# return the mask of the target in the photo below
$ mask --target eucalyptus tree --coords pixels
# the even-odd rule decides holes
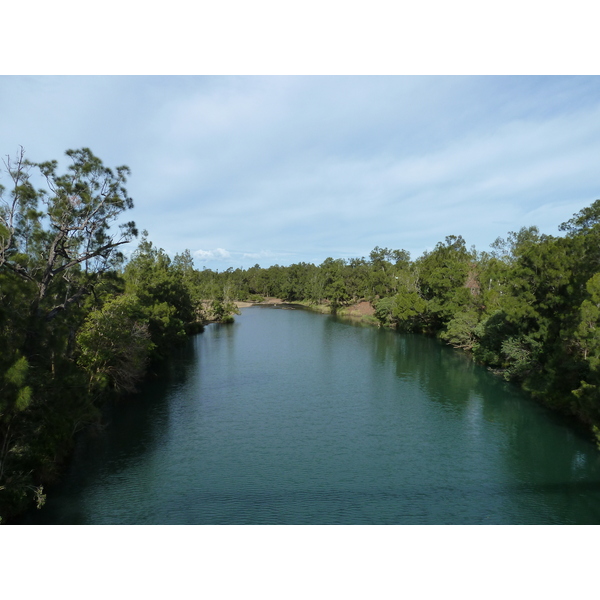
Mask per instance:
[[[102,280],[102,276],[119,265],[123,257],[120,248],[137,234],[133,221],[120,225],[115,232],[111,229],[134,204],[125,189],[129,168],[122,166],[110,170],[87,148],[66,151],[70,163],[65,172],[59,172],[57,160],[37,163],[27,160],[22,147],[15,157],[5,157],[0,190],[0,345],[0,494],[0,505],[18,504],[33,488],[31,484],[32,473],[52,470],[80,422],[93,412],[93,405],[81,387],[82,377],[73,355],[76,350],[76,334],[85,318],[85,299]]]
[[[415,268],[418,278],[418,284],[421,297],[427,301],[427,327],[433,331],[439,330],[453,318],[456,313],[471,303],[473,293],[467,285],[468,277],[473,265],[474,259],[473,253],[468,251],[463,237],[451,235],[446,237],[444,242],[439,242],[433,251],[424,253],[415,263]]]
[[[369,278],[369,296],[374,299],[375,297],[382,298],[388,296],[398,289],[397,282],[399,271],[408,268],[410,261],[410,254],[404,250],[392,250],[377,246],[369,253],[369,260],[370,271]]]
[[[322,273],[324,292],[324,296],[331,304],[334,309],[348,303],[350,296],[347,289],[345,281],[345,276],[347,272],[345,259],[334,259],[328,256],[320,266]]]
[[[197,321],[198,315],[198,307],[191,292],[191,272],[186,273],[190,264],[187,255],[178,256],[175,265],[163,248],[158,248],[149,240],[147,231],[143,231],[139,245],[124,269],[125,289],[127,294],[135,297],[141,306],[146,319],[154,347],[153,355],[160,358],[167,352],[169,345],[186,338],[186,329]]]
[[[138,234],[133,221],[121,224],[115,233],[110,229],[121,217],[123,212],[134,206],[124,186],[130,171],[125,165],[113,170],[107,167],[87,148],[65,152],[71,162],[65,173],[59,174],[57,160],[38,163],[25,160],[23,148],[14,159],[8,158],[3,162],[11,183],[11,190],[3,190],[0,211],[0,268],[10,272],[32,286],[33,292],[29,306],[30,326],[28,346],[30,350],[33,337],[39,333],[36,321],[50,321],[90,292],[94,283],[102,273],[114,268],[124,258],[118,247],[131,241]],[[43,184],[36,189],[34,182]]]

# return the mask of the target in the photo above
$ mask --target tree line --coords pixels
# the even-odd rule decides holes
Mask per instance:
[[[133,203],[126,190],[128,167],[108,168],[87,148],[66,152],[70,163],[65,173],[59,173],[57,161],[36,163],[26,160],[23,151],[4,161],[0,202],[0,516],[5,518],[24,510],[31,502],[44,503],[43,484],[56,478],[78,431],[100,420],[100,410],[107,399],[132,392],[173,347],[211,321],[230,322],[237,311],[235,301],[259,302],[268,296],[309,305],[324,305],[334,312],[361,301],[372,303],[377,324],[402,331],[435,335],[526,390],[550,406],[580,419],[598,433],[600,414],[600,199],[560,226],[563,236],[542,235],[534,225],[497,239],[486,253],[467,247],[463,237],[452,235],[413,261],[407,251],[375,247],[369,256],[347,260],[328,258],[319,265],[309,263],[217,271],[196,269],[189,251],[170,257],[143,233],[135,251],[127,261],[121,248],[139,236],[134,222],[121,222]]]

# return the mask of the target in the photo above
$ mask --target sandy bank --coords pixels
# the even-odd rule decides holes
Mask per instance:
[[[375,315],[375,310],[369,301],[362,301],[346,307],[342,307],[338,309],[337,314],[342,317],[346,317],[363,321],[371,324],[378,325]],[[260,305],[298,304],[304,306],[308,309],[317,312],[329,314],[332,312],[331,306],[327,305],[317,305],[311,304],[307,301],[302,301],[291,303],[285,302],[279,298],[269,297],[261,302],[245,302],[237,301],[235,303],[238,308],[243,308]]]
[[[266,305],[287,304],[283,300],[273,297],[266,297],[263,301],[259,302],[248,302],[236,301],[235,304],[238,308],[244,308],[253,306],[258,305]]]

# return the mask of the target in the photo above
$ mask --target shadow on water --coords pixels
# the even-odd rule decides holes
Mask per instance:
[[[102,422],[79,433],[72,456],[59,483],[46,487],[47,503],[40,509],[32,509],[14,524],[44,524],[59,519],[60,507],[75,491],[109,478],[120,471],[124,465],[151,452],[163,443],[169,427],[169,398],[172,391],[185,385],[194,372],[195,357],[194,336],[180,346],[173,349],[168,360],[157,366],[140,387],[138,392],[109,401],[102,411]],[[86,524],[82,511],[78,518],[77,510],[70,512],[74,524]]]
[[[594,502],[600,501],[600,456],[588,430],[579,423],[536,402],[526,393],[477,364],[465,353],[454,350],[436,339],[414,334],[403,334],[384,329],[372,332],[373,355],[380,364],[392,364],[398,380],[412,383],[424,392],[429,401],[439,406],[458,423],[464,434],[476,440],[496,441],[505,472],[510,474],[512,481],[496,487],[485,484],[478,488],[477,493],[546,497],[553,496],[555,514],[564,515],[564,522],[569,522],[568,514],[572,500],[589,493]],[[581,517],[585,523],[597,523],[600,516],[600,508],[592,508]],[[331,322],[356,326],[342,319],[336,319]],[[444,436],[444,431],[432,431],[432,436]]]

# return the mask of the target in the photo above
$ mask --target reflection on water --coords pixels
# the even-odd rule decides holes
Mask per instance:
[[[28,523],[298,523],[442,524],[447,523],[600,523],[600,459],[596,448],[581,434],[466,357],[428,338],[365,327],[305,311],[254,307],[245,310],[232,326],[212,325],[175,354],[160,376],[145,386],[141,394],[120,403],[107,412],[108,427],[102,434],[83,438],[64,482],[50,491],[46,507],[27,516]]]

